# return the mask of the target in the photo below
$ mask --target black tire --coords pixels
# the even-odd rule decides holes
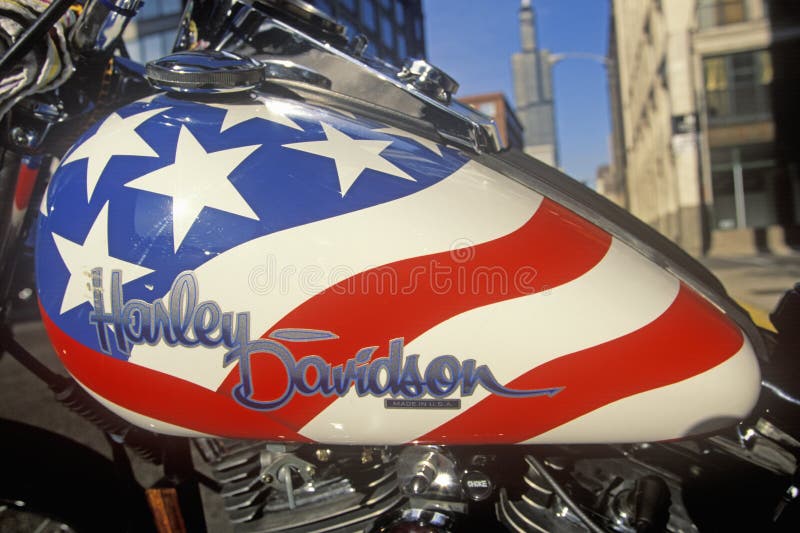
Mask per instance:
[[[78,533],[119,531],[124,532],[149,532],[154,530],[152,519],[142,490],[135,481],[117,475],[113,463],[98,453],[63,436],[20,423],[0,419],[0,505],[9,506],[8,512],[18,512],[23,510],[67,525]],[[0,520],[0,533],[19,527],[20,520],[11,520],[5,528]]]

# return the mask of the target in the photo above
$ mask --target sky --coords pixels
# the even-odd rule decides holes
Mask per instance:
[[[423,0],[427,54],[429,62],[441,68],[461,84],[456,97],[488,92],[503,91],[513,107],[514,101],[511,67],[511,55],[520,50],[518,15],[520,0]],[[559,144],[561,167],[568,175],[593,186],[597,166],[610,162],[609,147],[610,124],[606,70],[599,62],[586,59],[566,59],[553,66],[557,140]],[[538,45],[554,53],[577,52],[606,55],[609,24],[609,0],[531,0],[536,14]]]

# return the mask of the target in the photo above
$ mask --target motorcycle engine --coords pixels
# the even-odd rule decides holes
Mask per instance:
[[[468,513],[480,507],[494,492],[493,482],[486,470],[497,458],[483,454],[454,454],[451,449],[429,446],[387,447],[361,447],[349,446],[321,447],[308,445],[292,446],[210,439],[199,439],[198,444],[203,455],[210,463],[220,484],[226,510],[237,531],[259,532],[286,531],[452,531]]]
[[[767,523],[782,531],[781,524],[797,523],[796,509],[786,506],[798,496],[794,481],[799,443],[763,418],[753,425],[734,434],[678,442],[619,446],[457,447],[424,446],[384,447],[277,445],[260,442],[198,439],[198,447],[215,472],[228,514],[237,532],[263,533],[276,531],[417,532],[482,531],[614,531],[623,533],[717,531],[763,528]]]

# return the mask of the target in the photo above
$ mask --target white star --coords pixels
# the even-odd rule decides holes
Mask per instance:
[[[406,138],[415,141],[424,147],[441,157],[442,153],[439,145],[435,142],[423,137],[415,135],[405,131],[391,127],[386,127],[374,130],[372,131]]]
[[[283,145],[284,147],[334,159],[340,185],[340,192],[343,198],[357,179],[365,169],[371,169],[412,181],[416,180],[380,155],[382,151],[390,145],[393,141],[367,140],[360,140],[354,139],[325,123],[321,123],[325,135],[327,140],[295,143]]]
[[[293,129],[304,131],[301,127],[285,115],[286,105],[277,100],[257,99],[254,103],[242,105],[210,104],[206,104],[210,107],[221,109],[226,111],[220,130],[221,133],[232,127],[247,121],[258,118],[286,126]]]
[[[110,309],[109,299],[111,274],[111,270],[122,270],[123,285],[150,273],[151,269],[110,256],[108,242],[108,202],[106,202],[95,220],[82,244],[78,244],[54,233],[52,235],[59,253],[70,274],[61,305],[60,315],[86,302],[93,302],[91,279],[91,270],[99,267],[103,269],[103,295],[105,308]]]
[[[208,153],[186,126],[181,126],[178,138],[174,163],[128,182],[125,186],[172,197],[173,243],[176,252],[196,219],[204,207],[209,207],[237,215],[257,220],[259,218],[228,178],[232,171],[256,150],[260,145],[244,146]]]
[[[118,113],[111,114],[100,126],[93,136],[79,146],[63,161],[62,166],[81,159],[88,159],[86,176],[87,194],[87,201],[91,200],[93,192],[107,164],[112,157],[120,155],[158,157],[158,155],[134,130],[149,118],[168,108],[159,108],[138,113],[123,119]]]
[[[139,103],[151,103],[155,98],[164,94],[166,93],[162,92],[159,92],[151,95],[138,100],[136,101]]]

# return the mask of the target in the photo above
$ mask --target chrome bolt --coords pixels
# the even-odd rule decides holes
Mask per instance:
[[[417,59],[408,59],[405,63],[401,71],[397,73],[397,77],[402,80],[407,82],[420,91],[445,103],[449,103],[452,95],[457,92],[459,85],[455,80],[440,69],[423,60]]]
[[[33,130],[26,129],[17,125],[10,132],[10,137],[12,142],[16,145],[22,147],[33,147],[36,143],[37,139],[36,134]]]
[[[361,459],[361,463],[363,464],[367,464],[373,461],[373,450],[370,448],[365,448],[362,452]]]
[[[366,36],[359,34],[353,37],[349,43],[349,47],[352,54],[356,57],[361,57],[367,49],[369,42]]]
[[[332,453],[331,449],[322,448],[315,450],[315,455],[318,460],[322,462],[326,462],[330,460]]]

